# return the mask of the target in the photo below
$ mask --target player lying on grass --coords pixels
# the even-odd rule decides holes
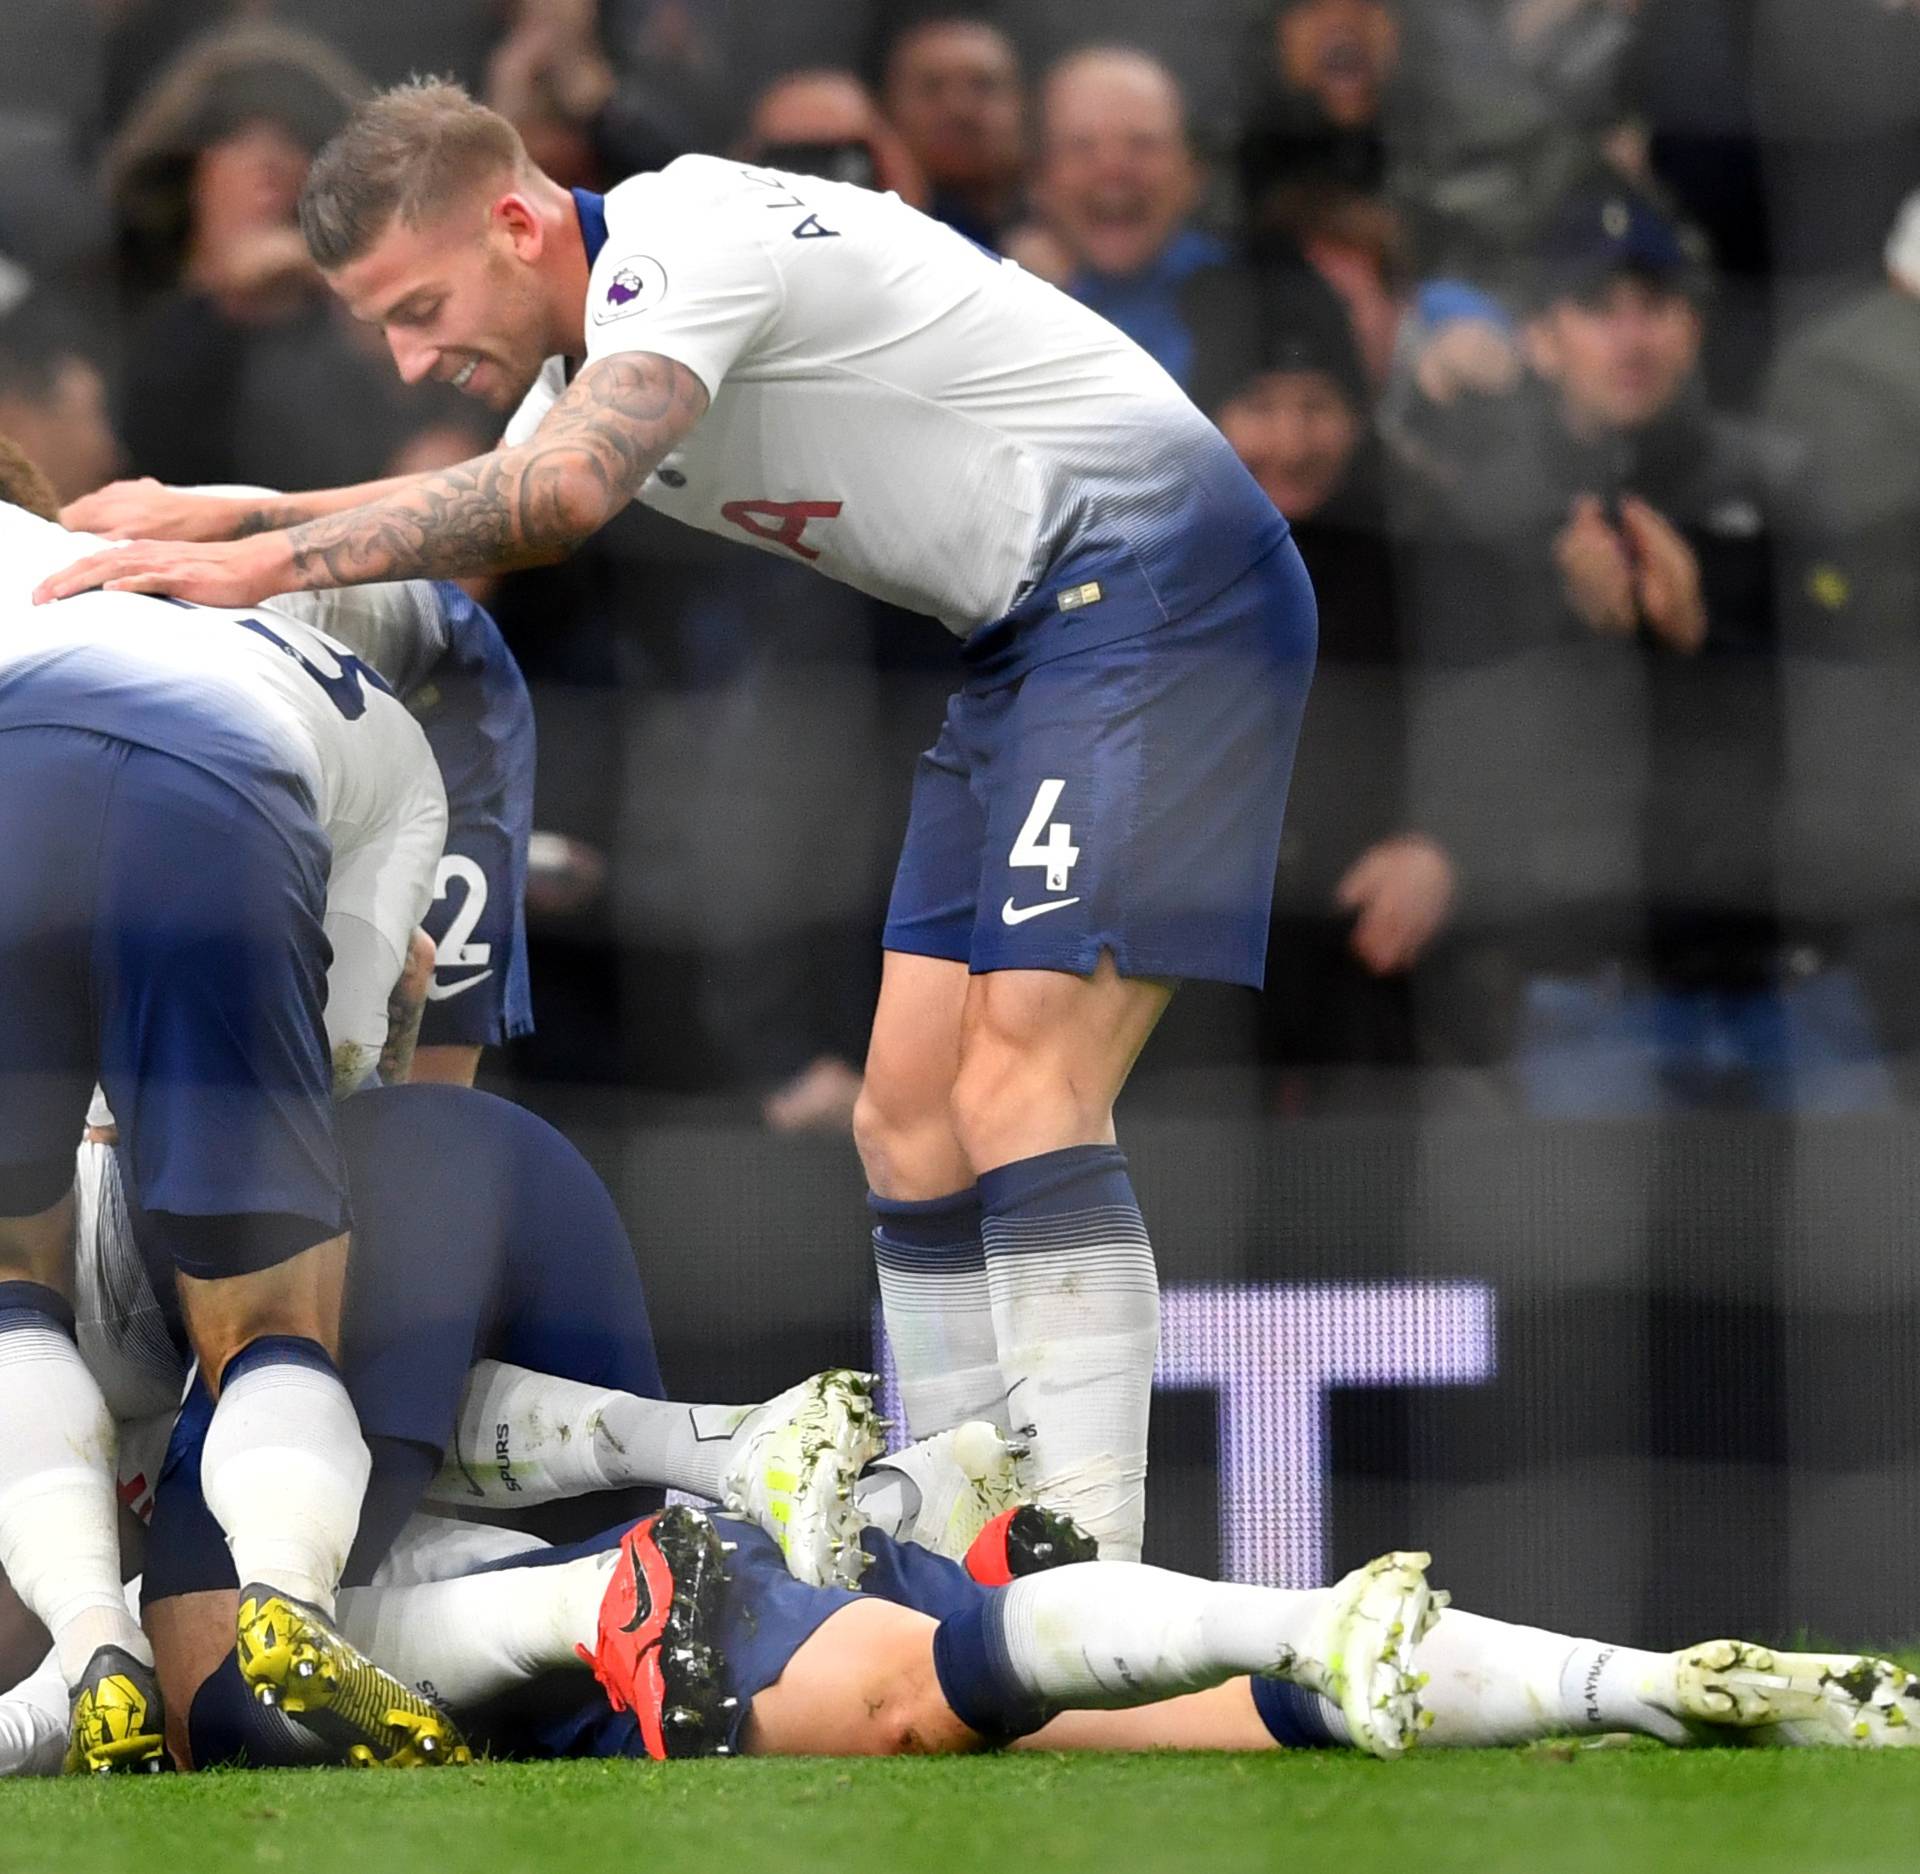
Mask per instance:
[[[1656,1655],[1448,1612],[1427,1631],[1432,1605],[1415,1559],[1391,1556],[1330,1589],[1294,1592],[1207,1582],[1122,1562],[1071,1566],[989,1588],[952,1561],[875,1528],[863,1534],[863,1593],[795,1581],[776,1540],[750,1524],[683,1513],[457,1580],[476,1543],[512,1546],[512,1533],[406,1524],[477,1401],[548,1385],[533,1374],[469,1377],[476,1355],[572,1369],[579,1426],[612,1417],[621,1437],[656,1443],[656,1474],[709,1496],[741,1494],[740,1471],[763,1461],[758,1441],[699,1436],[700,1413],[622,1406],[618,1373],[645,1321],[633,1259],[607,1195],[579,1155],[532,1114],[464,1089],[401,1088],[361,1096],[341,1110],[364,1257],[348,1307],[347,1370],[378,1457],[391,1445],[399,1490],[375,1480],[340,1615],[346,1634],[447,1698],[480,1745],[504,1753],[955,1748],[1012,1737],[1054,1710],[1127,1704],[1148,1710],[1051,1724],[1046,1744],[1215,1747],[1350,1742],[1389,1756],[1415,1736],[1423,1695],[1440,1744],[1501,1744],[1565,1732],[1631,1730],[1678,1744],[1757,1727],[1792,1742],[1898,1743],[1920,1735],[1913,1681],[1893,1666],[1850,1658],[1784,1660],[1730,1642]],[[278,1761],[329,1753],[241,1695],[227,1645],[238,1584],[197,1489],[198,1423],[184,1414],[157,1495],[146,1591],[148,1618],[174,1708],[189,1716],[182,1759]],[[949,1444],[920,1454],[928,1505],[957,1503],[966,1489]],[[861,1451],[818,1418],[800,1428],[840,1487]],[[641,1460],[606,1463],[603,1450],[585,1481],[630,1481]],[[531,1494],[554,1488],[554,1467],[520,1460]],[[610,1710],[576,1656],[583,1646],[621,1710]]]
[[[1900,1748],[1920,1738],[1920,1682],[1889,1662],[1848,1656],[1791,1655],[1730,1641],[1656,1655],[1446,1611],[1423,1579],[1424,1555],[1386,1555],[1328,1589],[1292,1591],[1207,1582],[1138,1564],[1083,1561],[987,1588],[956,1563],[874,1533],[862,1592],[804,1587],[786,1573],[775,1543],[755,1526],[678,1507],[583,1545],[497,1561],[460,1579],[355,1591],[342,1598],[346,1630],[450,1701],[477,1747],[498,1755],[928,1754],[1023,1743],[1046,1749],[1236,1749],[1352,1745],[1391,1758],[1418,1740],[1450,1748],[1512,1745],[1556,1735],[1632,1732],[1678,1746],[1746,1742]]]

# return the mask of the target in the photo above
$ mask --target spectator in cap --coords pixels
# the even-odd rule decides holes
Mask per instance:
[[[1032,190],[1041,233],[1058,258],[1046,259],[1032,238],[1016,244],[1013,252],[1127,333],[1183,382],[1191,362],[1192,342],[1179,306],[1182,287],[1194,274],[1228,259],[1225,244],[1191,224],[1203,178],[1189,141],[1184,101],[1177,79],[1156,58],[1126,47],[1097,47],[1070,54],[1049,71],[1042,91],[1039,159]]]
[[[426,405],[394,384],[384,359],[352,329],[311,264],[294,215],[311,156],[343,123],[367,86],[330,48],[286,27],[256,23],[224,30],[197,43],[157,78],[108,152],[104,173],[113,207],[124,297],[134,314],[117,419],[135,471],[178,483],[237,482],[278,487],[321,486],[328,476],[370,479]]]
[[[1652,197],[1609,183],[1572,196],[1545,239],[1520,343],[1527,374],[1512,391],[1416,408],[1406,434],[1413,453],[1412,594],[1426,666],[1416,727],[1416,797],[1462,868],[1461,920],[1509,966],[1517,984],[1517,1079],[1532,1109],[1558,1115],[1724,1105],[1833,1110],[1880,1103],[1890,1086],[1857,983],[1839,959],[1841,933],[1815,915],[1782,918],[1776,846],[1780,781],[1775,566],[1799,499],[1791,451],[1777,437],[1712,412],[1699,382],[1703,273],[1697,248]]]
[[[1195,277],[1184,299],[1195,343],[1191,391],[1289,521],[1314,581],[1320,620],[1319,662],[1300,741],[1275,893],[1261,1031],[1272,1104],[1288,1111],[1380,1102],[1408,1092],[1421,1052],[1412,975],[1446,925],[1454,890],[1453,865],[1443,846],[1410,822],[1405,798],[1403,660],[1398,587],[1385,518],[1382,451],[1369,419],[1366,376],[1339,298],[1312,273],[1221,268]]]

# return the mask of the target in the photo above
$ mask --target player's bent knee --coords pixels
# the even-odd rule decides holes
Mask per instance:
[[[25,1281],[47,1287],[64,1295],[70,1292],[70,1270],[73,1224],[73,1202],[69,1188],[50,1207],[33,1214],[0,1218],[0,1281]]]
[[[952,1129],[974,1175],[1023,1158],[1073,1145],[1103,1142],[1112,1138],[1112,1101],[1107,1087],[1082,1084],[1065,1064],[1029,1051],[993,1044],[969,1050],[956,1081],[950,1109]]]
[[[284,1261],[252,1271],[207,1280],[176,1269],[177,1282],[189,1335],[204,1371],[218,1379],[234,1356],[256,1340],[275,1338],[309,1339],[337,1356],[349,1239],[343,1235],[315,1244]]]
[[[948,1116],[947,1088],[943,1085],[936,1096],[917,1101],[890,1098],[885,1088],[874,1090],[871,1077],[856,1102],[853,1118],[854,1139],[870,1188],[884,1196],[908,1201],[949,1195],[971,1182],[971,1174]]]

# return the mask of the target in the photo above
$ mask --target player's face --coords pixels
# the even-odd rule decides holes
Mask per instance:
[[[1186,146],[1179,100],[1155,76],[1131,70],[1095,71],[1062,78],[1048,97],[1045,160],[1037,192],[1049,221],[1080,262],[1101,273],[1125,277],[1149,265],[1173,237],[1196,195],[1196,172]]]
[[[1559,386],[1567,416],[1578,431],[1634,430],[1654,420],[1674,403],[1697,364],[1701,335],[1700,316],[1686,296],[1628,275],[1614,279],[1590,298],[1560,300],[1535,324],[1530,335],[1535,366]]]
[[[497,410],[511,411],[532,385],[551,349],[543,297],[519,223],[503,221],[498,203],[453,210],[438,222],[416,230],[395,222],[367,252],[328,277],[355,316],[380,327],[404,382],[442,381]]]
[[[1343,482],[1361,438],[1360,419],[1332,379],[1318,371],[1267,372],[1240,391],[1220,410],[1218,420],[1223,434],[1274,504],[1291,519],[1305,521],[1327,503]]]

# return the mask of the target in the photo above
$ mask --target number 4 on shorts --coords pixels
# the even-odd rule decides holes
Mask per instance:
[[[1080,856],[1079,848],[1071,843],[1071,825],[1050,819],[1065,787],[1064,779],[1042,780],[1030,809],[1011,848],[1009,863],[1015,867],[1038,867],[1045,868],[1047,889],[1056,892],[1067,890],[1070,871]]]

